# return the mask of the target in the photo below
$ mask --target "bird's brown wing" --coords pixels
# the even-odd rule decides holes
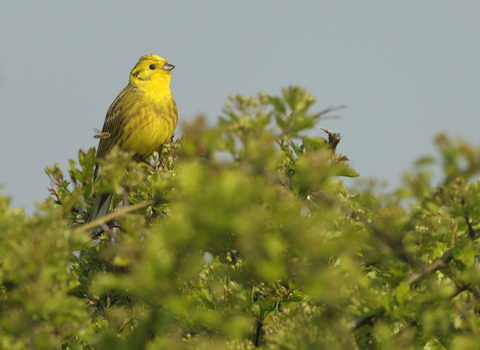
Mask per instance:
[[[99,168],[98,159],[103,159],[117,142],[120,138],[123,130],[121,126],[124,120],[122,110],[126,100],[134,92],[134,88],[128,86],[121,91],[109,108],[107,112],[104,124],[102,129],[102,133],[108,133],[109,137],[100,140],[96,154],[97,163],[96,165],[94,178],[96,178]]]

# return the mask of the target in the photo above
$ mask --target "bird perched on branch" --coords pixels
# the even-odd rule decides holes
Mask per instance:
[[[138,62],[131,72],[128,85],[120,92],[107,111],[96,155],[96,165],[94,175],[95,180],[99,170],[99,160],[103,159],[116,144],[121,150],[134,152],[134,160],[147,162],[154,151],[160,150],[162,145],[170,140],[177,124],[178,118],[177,107],[170,89],[171,71],[175,66],[169,63],[164,59],[156,55],[147,55],[140,58]],[[92,221],[107,214],[113,197],[112,193],[98,194],[88,221]],[[95,236],[102,229],[98,228],[91,234]]]

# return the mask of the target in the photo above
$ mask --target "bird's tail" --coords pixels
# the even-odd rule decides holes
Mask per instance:
[[[107,193],[105,194],[99,194],[97,197],[90,215],[88,222],[93,221],[106,215],[109,211],[110,205],[113,198],[113,193]],[[102,231],[102,227],[98,226],[91,233],[92,237],[96,237]]]

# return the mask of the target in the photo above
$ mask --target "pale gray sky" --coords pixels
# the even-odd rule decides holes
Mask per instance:
[[[56,1],[3,1],[0,6],[0,143],[1,155],[0,182],[6,186],[1,193],[13,196],[13,205],[21,206],[30,214],[34,209],[34,202],[48,197],[49,182],[43,168],[58,162],[66,173],[69,159],[77,159],[78,150],[94,147],[93,128],[101,129],[108,106],[128,82],[128,74],[141,55],[158,54],[175,65],[171,86],[182,120],[190,120],[199,112],[206,112],[213,124],[220,113],[227,96],[232,93],[254,94],[263,90],[270,94],[279,94],[282,87],[299,83],[320,99],[315,106],[318,111],[331,106],[348,105],[340,111],[341,119],[321,121],[320,126],[340,132],[343,137],[338,149],[364,177],[387,179],[392,186],[398,185],[401,175],[419,155],[434,154],[433,135],[444,130],[480,144],[480,44],[480,1],[409,0],[405,1],[235,1],[92,1],[72,2]]]

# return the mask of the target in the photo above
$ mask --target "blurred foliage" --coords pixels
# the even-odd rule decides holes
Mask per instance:
[[[184,125],[184,136],[166,145],[154,158],[155,169],[130,161],[130,155],[116,150],[102,163],[100,181],[93,182],[94,149],[79,152],[78,161],[71,161],[67,177],[57,165],[45,169],[51,180],[50,197],[31,218],[9,204],[9,199],[0,196],[0,348],[5,349],[297,349],[471,349],[479,345],[480,317],[479,313],[480,281],[479,257],[480,201],[479,191],[480,149],[460,139],[452,140],[442,134],[436,139],[441,159],[425,158],[417,161],[416,170],[404,175],[404,185],[393,194],[374,193],[375,180],[355,192],[344,187],[341,178],[359,176],[348,164],[348,158],[337,153],[330,143],[319,137],[303,136],[319,122],[323,114],[310,111],[317,99],[300,87],[285,88],[281,96],[230,96],[217,126],[210,128],[202,117]],[[86,222],[98,190],[115,193],[112,209],[116,218],[103,226],[106,232],[98,239],[91,240]],[[433,166],[442,166],[444,181],[434,189],[430,187]]]

